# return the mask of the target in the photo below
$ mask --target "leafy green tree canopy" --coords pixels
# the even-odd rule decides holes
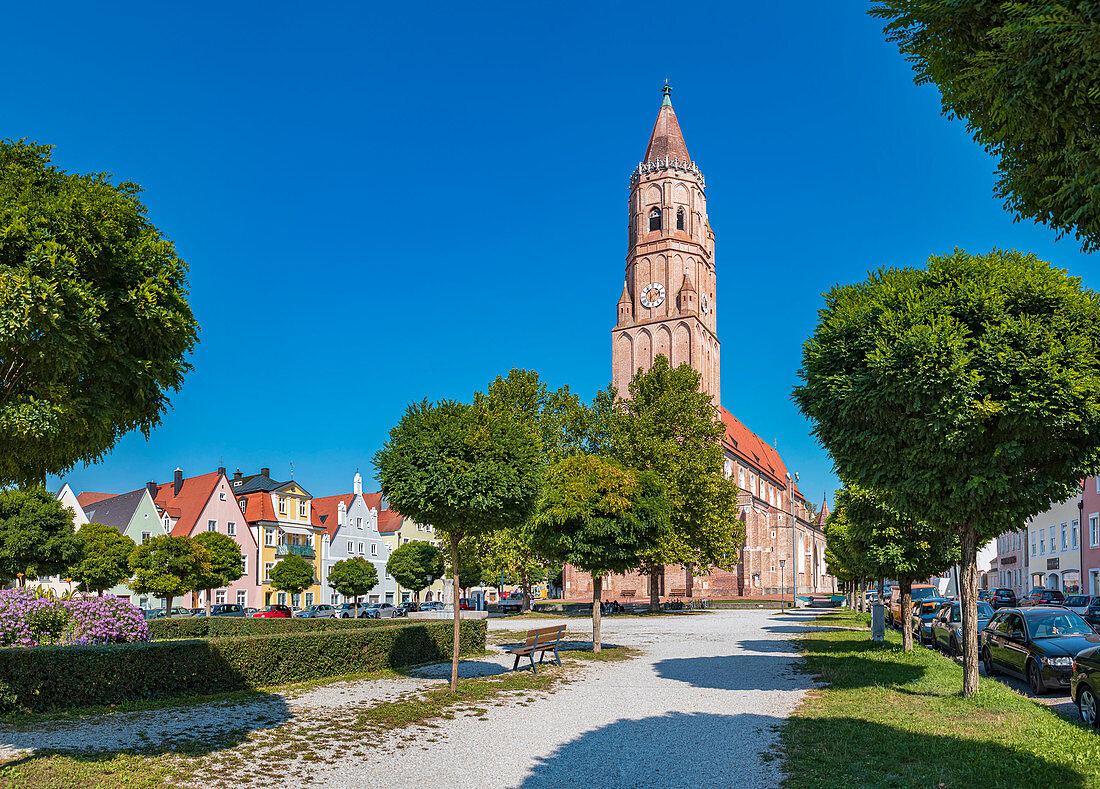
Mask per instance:
[[[222,588],[239,579],[243,574],[243,566],[240,545],[227,535],[209,531],[199,533],[192,538],[195,542],[205,548],[209,555],[210,563],[210,571],[194,580],[195,590],[206,590],[205,605],[208,615],[210,610],[210,590]]]
[[[1043,223],[1062,234],[1074,234],[1087,252],[1100,249],[1100,173],[1096,152],[1100,142],[1100,107],[1095,90],[1100,81],[1100,35],[1097,31],[1098,10],[1093,0],[992,0],[985,2],[959,2],[955,0],[878,0],[871,13],[887,21],[885,32],[914,67],[916,84],[934,83],[940,90],[944,114],[964,119],[975,140],[998,160],[997,194],[1011,213]]]
[[[833,288],[805,347],[795,399],[834,461],[841,478],[854,485],[883,492],[893,507],[936,528],[954,530],[959,536],[963,577],[964,627],[976,612],[976,547],[1076,493],[1080,480],[1100,468],[1100,299],[1072,277],[1029,254],[998,250],[976,257],[957,250],[951,255],[931,257],[925,269],[878,270],[860,284]],[[963,644],[967,694],[977,689],[976,628],[971,628]]]
[[[600,649],[599,614],[603,577],[611,573],[623,573],[637,567],[643,555],[656,549],[667,536],[670,526],[670,508],[664,489],[654,473],[625,468],[613,460],[586,454],[565,457],[550,467],[536,518],[531,528],[530,541],[544,556],[573,565],[593,576],[593,644],[596,651]]]
[[[198,326],[186,301],[186,266],[160,231],[148,221],[136,183],[113,184],[105,174],[68,174],[51,165],[49,146],[0,140],[0,371],[0,483],[40,483],[49,473],[62,474],[79,462],[92,463],[111,449],[122,435],[136,428],[148,436],[168,407],[168,393],[179,389],[190,366],[186,359],[196,344]]]
[[[358,618],[358,598],[366,594],[378,584],[378,575],[377,568],[363,557],[354,557],[336,562],[330,569],[327,579],[329,585],[344,597],[351,597],[355,599],[354,617]]]
[[[136,546],[133,540],[113,527],[99,523],[92,522],[81,526],[76,535],[79,546],[79,559],[68,571],[69,576],[79,583],[79,590],[85,592],[93,591],[99,593],[129,579],[131,574],[129,558]]]
[[[25,579],[63,573],[79,556],[80,547],[74,532],[72,511],[64,507],[42,487],[0,490],[0,582],[12,582],[21,572]]]
[[[271,585],[274,589],[294,594],[299,594],[314,583],[314,568],[312,562],[301,556],[294,554],[290,554],[278,561],[271,570],[269,576]]]
[[[171,612],[173,599],[198,588],[197,583],[210,573],[211,565],[210,555],[204,546],[187,537],[179,536],[162,536],[152,538],[135,547],[128,560],[134,577],[129,586],[138,594],[150,594],[158,598],[165,599],[167,608]]]
[[[710,396],[700,390],[700,373],[685,363],[673,368],[664,355],[658,355],[652,367],[635,375],[629,385],[629,399],[617,400],[617,408],[604,412],[609,418],[607,453],[629,468],[652,471],[665,489],[671,508],[671,527],[660,544],[645,553],[643,569],[651,574],[651,607],[656,607],[657,574],[665,564],[692,564],[702,573],[712,567],[733,568],[739,562],[739,552],[744,542],[744,526],[737,517],[737,485],[724,476],[724,453],[719,442],[726,431]]]
[[[400,546],[392,552],[387,562],[387,572],[402,586],[413,591],[417,595],[434,580],[443,579],[445,571],[443,554],[436,546],[424,541],[411,541]]]

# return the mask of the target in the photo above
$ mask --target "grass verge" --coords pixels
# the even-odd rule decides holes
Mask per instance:
[[[1072,789],[1100,786],[1100,736],[1021,695],[997,681],[982,677],[979,692],[969,700],[961,696],[961,667],[940,654],[919,647],[906,654],[900,649],[900,635],[888,630],[886,643],[873,643],[865,631],[828,631],[807,634],[800,643],[804,651],[803,669],[827,685],[810,692],[801,706],[779,731],[786,759],[784,789],[821,789],[825,787],[873,787],[877,789],[979,787],[1055,786]],[[815,621],[821,624],[853,623],[866,616],[831,612]]]
[[[0,786],[4,789],[149,789],[154,788],[165,789],[177,787],[176,779],[178,772],[170,756],[149,757],[122,753],[90,756],[50,755],[28,757],[10,762],[0,767]]]

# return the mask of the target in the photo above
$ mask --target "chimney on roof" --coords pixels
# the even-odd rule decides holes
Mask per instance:
[[[183,486],[183,473],[181,468],[177,467],[174,472],[174,496],[178,496]]]
[[[243,475],[239,467],[235,470],[233,478],[236,482],[237,481],[241,480]]]
[[[262,467],[260,470],[260,475],[265,478],[270,478],[270,469],[266,467]]]
[[[158,487],[156,481],[149,481],[146,486],[149,493],[151,497],[155,499],[157,493]]]

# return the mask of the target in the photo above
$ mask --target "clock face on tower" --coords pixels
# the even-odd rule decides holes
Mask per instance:
[[[709,314],[710,310],[710,303],[708,297],[706,293],[703,293],[701,300],[701,304],[702,310],[704,314]]]
[[[665,298],[665,288],[659,283],[654,282],[646,285],[642,292],[641,303],[644,307],[649,308],[660,306],[663,302]]]

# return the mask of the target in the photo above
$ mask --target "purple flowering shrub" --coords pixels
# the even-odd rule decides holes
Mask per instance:
[[[0,646],[35,646],[41,644],[100,644],[150,640],[148,627],[140,610],[127,601],[111,596],[86,599],[59,600],[50,596],[39,596],[27,589],[0,589]]]

